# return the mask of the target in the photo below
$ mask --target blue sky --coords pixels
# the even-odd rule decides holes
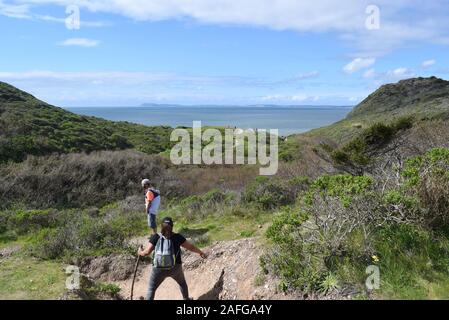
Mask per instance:
[[[445,79],[449,79],[449,3],[445,0],[424,1],[416,0],[377,1],[351,0],[344,1],[324,0],[305,1],[301,0],[99,0],[0,0],[0,33],[2,40],[0,67],[0,79],[32,93],[41,99],[60,106],[112,106],[139,105],[146,102],[188,104],[264,104],[351,105],[356,104],[383,83],[395,82],[409,77],[434,75]],[[78,29],[66,24],[66,18],[73,16],[73,10],[65,10],[71,5],[79,12],[80,24]]]

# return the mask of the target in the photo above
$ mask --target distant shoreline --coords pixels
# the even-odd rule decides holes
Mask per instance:
[[[188,127],[192,127],[194,121],[201,121],[203,126],[224,127],[234,127],[244,129],[278,129],[281,136],[303,133],[318,128],[329,125],[344,119],[353,108],[348,106],[262,106],[226,106],[193,106],[193,107],[173,105],[167,106],[150,106],[126,107],[72,107],[64,109],[81,115],[92,116],[113,121],[124,121],[149,126]]]
[[[269,107],[278,108],[304,108],[302,109],[311,108],[352,108],[356,106],[332,105],[192,105],[170,104],[141,104],[143,105],[115,106],[106,106],[102,105],[96,106],[69,106],[61,107],[67,110],[73,109],[96,108],[155,108],[159,107],[170,108],[176,107],[174,108],[271,108]]]

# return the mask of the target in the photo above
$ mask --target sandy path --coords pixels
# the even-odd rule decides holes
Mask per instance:
[[[176,282],[172,278],[167,278],[158,289],[155,296],[155,300],[181,300],[182,296],[179,288]],[[198,282],[198,275],[194,271],[185,270],[185,275],[187,283],[189,287],[189,293],[192,298],[197,299],[203,294],[207,292],[210,288],[209,281],[202,281]],[[141,276],[136,281],[134,287],[134,300],[142,299],[146,296],[148,288],[149,277],[151,272],[151,267],[146,265],[141,272]],[[132,280],[128,280],[118,283],[117,283],[122,289],[123,295],[128,299],[130,293]]]
[[[197,254],[183,253],[183,266],[187,283],[189,287],[190,296],[195,299],[206,299],[210,300],[223,299],[231,300],[236,299],[250,300],[255,299],[287,299],[291,298],[276,291],[276,282],[272,279],[267,279],[259,286],[255,285],[255,279],[260,273],[260,267],[259,258],[262,250],[256,243],[255,239],[244,239],[235,241],[219,242],[204,250],[209,254],[208,259],[203,260]],[[156,299],[173,300],[182,299],[178,284],[172,279],[166,279],[158,289],[155,296]],[[134,289],[134,299],[146,297],[151,266],[142,266],[139,270]],[[114,283],[121,287],[123,297],[129,299],[132,278],[128,280]]]

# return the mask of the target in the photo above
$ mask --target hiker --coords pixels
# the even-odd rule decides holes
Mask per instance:
[[[141,183],[144,189],[145,193],[145,207],[146,213],[148,217],[148,223],[149,227],[153,230],[153,234],[157,234],[157,228],[156,217],[159,207],[161,199],[160,191],[152,187],[149,179],[143,179]]]
[[[173,232],[173,221],[169,216],[162,220],[160,234],[155,234],[151,236],[149,245],[146,249],[140,248],[137,253],[141,256],[146,256],[154,251],[153,264],[148,289],[147,300],[154,300],[155,292],[162,282],[168,277],[173,278],[179,285],[184,300],[190,300],[189,295],[188,288],[182,267],[181,251],[181,247],[198,254],[205,260],[208,255],[186,240],[181,234]]]

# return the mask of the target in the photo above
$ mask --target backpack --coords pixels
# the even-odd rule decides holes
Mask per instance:
[[[154,251],[153,266],[154,268],[163,269],[169,269],[173,268],[176,264],[176,256],[174,250],[173,241],[164,237],[162,234],[159,234],[159,238]]]
[[[160,196],[160,190],[152,188],[149,188],[149,192],[150,191],[153,193],[155,198],[158,196]]]

